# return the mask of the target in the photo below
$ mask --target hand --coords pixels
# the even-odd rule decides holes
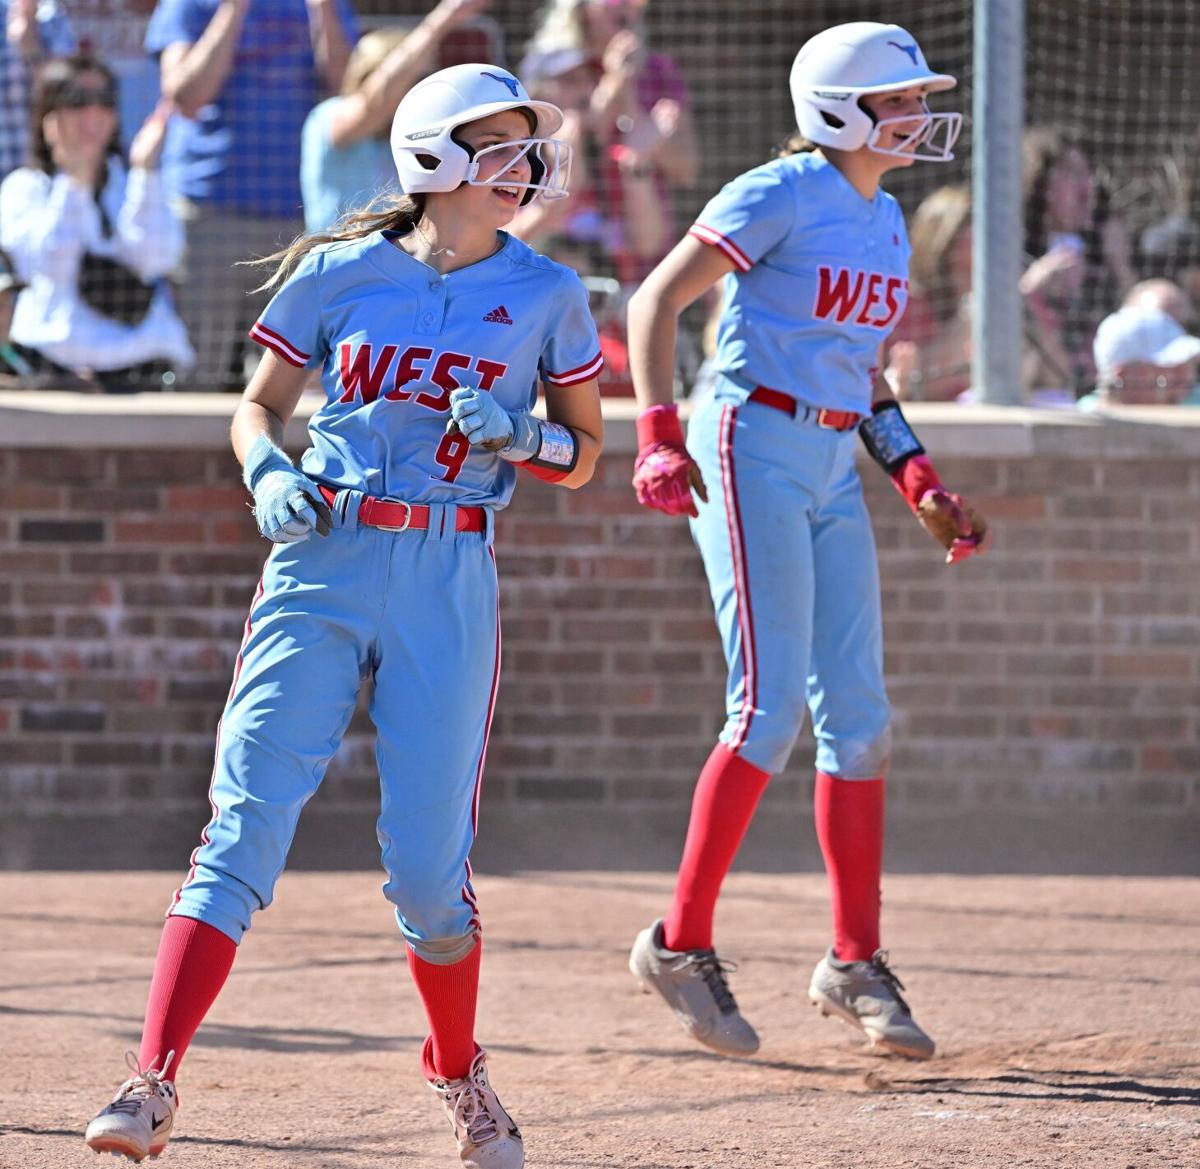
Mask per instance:
[[[156,169],[160,161],[166,134],[167,122],[173,110],[173,103],[165,99],[160,101],[156,107],[146,119],[130,144],[129,157],[131,168],[147,170]]]
[[[450,393],[451,425],[455,426],[473,446],[478,446],[495,453],[503,450],[511,444],[515,436],[515,424],[513,418],[495,399],[491,393],[470,387],[458,387]]]
[[[917,506],[916,513],[920,522],[947,551],[946,563],[952,565],[973,555],[983,554],[990,544],[990,533],[986,521],[962,496],[942,489],[933,489],[925,492]]]
[[[1022,295],[1027,297],[1038,296],[1059,304],[1071,301],[1080,292],[1086,269],[1084,256],[1078,248],[1063,244],[1055,247],[1033,261],[1021,276],[1019,286]]]
[[[271,542],[283,544],[297,543],[307,539],[314,529],[320,536],[326,536],[332,528],[332,516],[328,506],[321,497],[315,484],[297,469],[282,469],[270,470],[257,481],[253,491],[255,517],[260,533]]]
[[[435,21],[447,29],[461,25],[489,7],[490,0],[443,0],[431,11],[427,19]]]
[[[633,483],[638,501],[642,505],[672,515],[699,516],[692,495],[693,489],[702,502],[707,502],[707,492],[701,471],[684,446],[666,442],[659,442],[640,451],[636,459]]]
[[[636,76],[641,67],[644,54],[644,47],[641,39],[637,33],[630,29],[623,29],[615,34],[605,47],[601,59],[602,68],[605,74],[612,74],[628,80]]]

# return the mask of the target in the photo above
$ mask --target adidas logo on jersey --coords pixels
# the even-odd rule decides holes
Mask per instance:
[[[482,318],[483,322],[510,325],[514,323],[504,306],[500,305],[489,312]]]

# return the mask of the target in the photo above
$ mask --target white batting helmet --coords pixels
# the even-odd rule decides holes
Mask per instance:
[[[870,22],[854,22],[831,27],[808,40],[799,50],[790,72],[790,86],[800,132],[813,143],[851,152],[864,146],[878,153],[936,161],[952,160],[951,149],[961,129],[962,117],[957,113],[926,113],[923,118],[905,117],[876,121],[859,102],[863,95],[885,93],[923,85],[933,92],[952,89],[958,83],[953,76],[931,72],[915,39],[899,25]],[[901,145],[889,149],[878,146],[880,130],[887,124],[920,123]]]
[[[504,177],[502,186],[526,189],[522,205],[539,194],[549,199],[566,196],[571,152],[566,142],[550,137],[562,126],[563,112],[552,104],[531,99],[517,78],[502,68],[483,63],[459,65],[436,72],[412,88],[400,102],[393,119],[390,143],[401,186],[405,194],[452,191],[462,184],[491,185],[503,178],[503,171],[489,183],[478,183],[479,158],[489,151],[523,147],[511,163],[526,155],[531,165],[531,182],[519,184]],[[536,121],[531,137],[487,147],[478,152],[454,136],[457,129],[463,125],[503,111],[516,109],[527,110]]]

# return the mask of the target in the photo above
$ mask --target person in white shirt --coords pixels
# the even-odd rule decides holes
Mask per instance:
[[[10,341],[37,371],[85,377],[99,389],[114,392],[171,387],[178,372],[191,367],[196,359],[165,278],[178,260],[184,244],[183,228],[167,202],[158,167],[169,109],[162,105],[152,113],[131,143],[128,166],[120,153],[116,77],[103,62],[84,53],[48,61],[35,84],[31,125],[32,164],[11,172],[0,185],[0,241],[27,287],[18,298],[11,327]]]

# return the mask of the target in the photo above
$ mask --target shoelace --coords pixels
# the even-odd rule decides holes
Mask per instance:
[[[138,1059],[132,1051],[126,1051],[125,1058],[127,1065],[134,1074],[122,1087],[118,1097],[109,1107],[110,1111],[119,1113],[136,1114],[147,1101],[156,1094],[176,1053],[172,1050],[168,1054],[161,1070],[152,1066],[158,1059],[157,1054],[152,1061],[150,1068],[143,1070]]]
[[[455,1086],[432,1084],[433,1088],[448,1101],[452,1101],[452,1117],[456,1130],[462,1129],[471,1143],[477,1146],[497,1136],[499,1131],[497,1121],[490,1113],[483,1091],[489,1087],[485,1072],[482,1067]]]
[[[735,972],[738,968],[736,963],[719,959],[714,950],[688,951],[676,968],[694,967],[697,973],[702,977],[723,1015],[737,1012],[737,1005],[726,978],[726,974]]]
[[[888,989],[907,1015],[911,1015],[911,1009],[900,992],[905,989],[903,984],[890,968],[887,962],[888,956],[887,950],[876,950],[870,961],[871,968]]]

